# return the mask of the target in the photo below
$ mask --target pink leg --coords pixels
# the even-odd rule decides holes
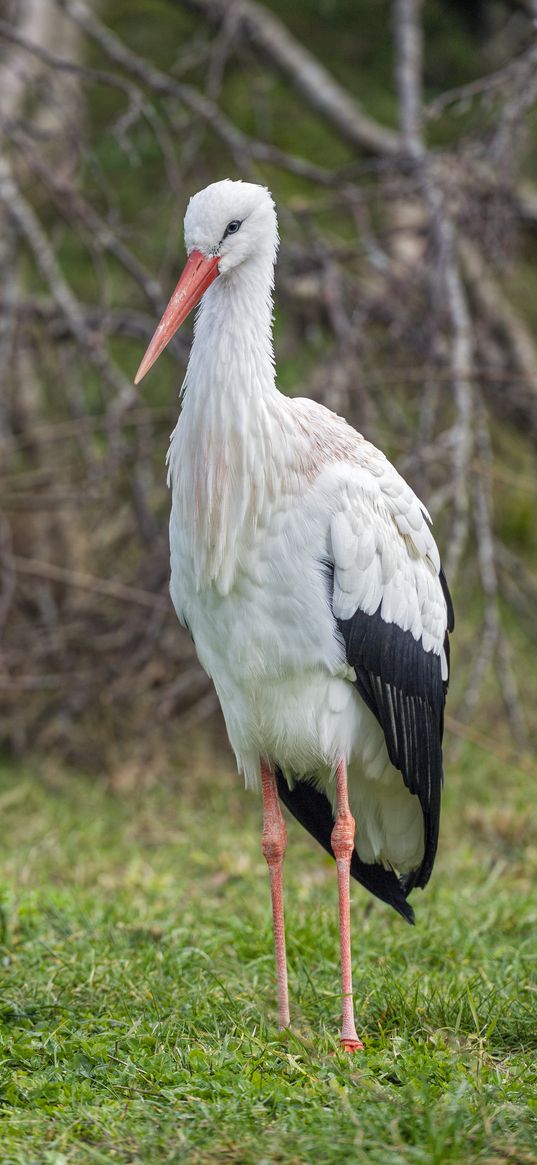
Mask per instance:
[[[264,818],[263,822],[262,849],[270,871],[278,998],[278,1024],[281,1031],[290,1025],[286,955],[283,900],[283,862],[287,844],[287,832],[281,810],[277,791],[275,775],[271,767],[262,758],[261,763],[261,775]]]
[[[337,803],[335,824],[331,836],[331,844],[336,860],[338,879],[339,903],[339,919],[343,1005],[342,1012],[342,1025],[340,1044],[345,1051],[353,1052],[364,1048],[356,1032],[354,1018],[352,984],[351,948],[350,939],[350,865],[354,846],[355,822],[349,808],[347,786],[347,774],[345,761],[341,761],[337,767],[336,773]]]

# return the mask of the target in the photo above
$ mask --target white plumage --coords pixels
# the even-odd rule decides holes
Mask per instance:
[[[259,781],[260,756],[284,774],[290,792],[284,796],[293,812],[292,791],[305,777],[335,805],[334,772],[339,761],[353,762],[348,785],[350,808],[357,822],[356,849],[360,861],[390,870],[399,887],[427,881],[436,846],[441,760],[441,722],[447,674],[446,637],[451,608],[427,511],[384,455],[336,415],[312,400],[286,398],[276,389],[271,331],[273,270],[278,241],[276,217],[269,191],[255,185],[224,180],[192,197],[185,219],[186,249],[210,278],[197,316],[180,417],[169,450],[171,581],[171,594],[177,614],[192,634],[201,663],[215,684],[239,767],[250,786]],[[165,333],[154,340],[138,376],[143,375],[169,338]]]

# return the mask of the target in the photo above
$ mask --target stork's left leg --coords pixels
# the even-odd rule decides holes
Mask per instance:
[[[346,763],[340,760],[336,772],[336,787],[337,791],[336,818],[331,837],[331,843],[337,866],[339,899],[339,919],[342,987],[342,1025],[340,1044],[343,1049],[351,1053],[364,1047],[356,1032],[353,1007],[350,929],[350,865],[354,847],[355,823],[349,808],[348,797]]]
[[[287,1028],[290,1022],[289,1009],[283,901],[283,862],[287,844],[287,832],[280,805],[274,770],[262,758],[260,764],[263,801],[263,823],[262,848],[270,873],[278,996],[278,1023],[280,1031]]]

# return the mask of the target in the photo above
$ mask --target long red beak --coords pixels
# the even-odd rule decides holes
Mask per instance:
[[[138,384],[156,361],[183,322],[199,301],[206,290],[219,274],[218,267],[219,257],[206,258],[200,251],[193,250],[190,254],[178,283],[151,340],[135,377],[134,383]]]

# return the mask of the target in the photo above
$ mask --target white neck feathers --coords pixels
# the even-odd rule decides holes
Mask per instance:
[[[225,594],[232,585],[242,546],[249,541],[264,510],[274,498],[294,452],[288,401],[276,390],[272,338],[272,301],[273,263],[271,253],[247,261],[228,275],[219,277],[204,296],[196,322],[193,343],[183,390],[183,407],[169,450],[169,479],[174,493],[174,507],[192,556],[197,587],[213,583]]]

